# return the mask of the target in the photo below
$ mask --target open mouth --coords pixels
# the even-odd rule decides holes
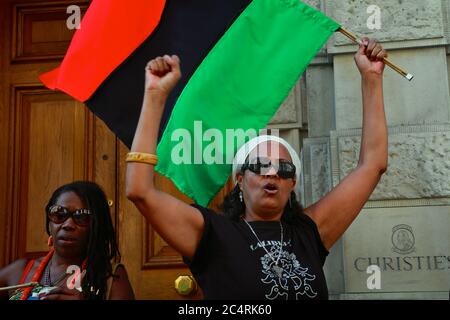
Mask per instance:
[[[266,183],[268,184],[265,184],[263,188],[266,193],[272,194],[276,194],[278,191],[278,186],[276,184],[270,183]]]
[[[76,242],[76,239],[74,238],[63,236],[62,236],[57,239],[63,243],[67,244]]]

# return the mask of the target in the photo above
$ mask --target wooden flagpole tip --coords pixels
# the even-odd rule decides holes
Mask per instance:
[[[409,81],[410,81],[414,78],[413,74],[407,72],[386,58],[382,59],[385,63],[387,65],[395,71],[404,77]],[[351,40],[356,43],[361,44],[361,40],[355,35],[344,28],[340,27],[338,30],[339,32]]]

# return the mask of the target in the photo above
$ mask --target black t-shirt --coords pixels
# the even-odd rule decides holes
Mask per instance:
[[[280,251],[281,233],[279,221],[255,221],[249,223],[262,243],[258,241],[246,223],[242,220],[235,222],[209,209],[196,205],[192,205],[202,213],[205,221],[205,226],[203,234],[192,260],[184,259],[203,291],[205,299],[248,299],[252,300],[273,299],[295,300],[308,299],[328,299],[328,292],[325,277],[322,268],[328,252],[323,245],[316,225],[313,220],[305,214],[301,214],[301,223],[295,226],[283,224],[284,234],[282,252],[276,265]]]

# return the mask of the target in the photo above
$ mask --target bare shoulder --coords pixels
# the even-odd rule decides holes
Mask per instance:
[[[25,259],[19,259],[15,261],[1,269],[0,270],[0,286],[6,286],[18,284],[26,266],[29,260],[30,259],[23,258]]]

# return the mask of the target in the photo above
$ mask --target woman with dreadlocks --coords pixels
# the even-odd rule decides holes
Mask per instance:
[[[120,263],[113,266],[112,261],[120,259],[120,255],[116,242],[114,230],[106,197],[101,188],[95,183],[82,181],[79,181],[64,185],[55,190],[46,207],[46,227],[49,238],[48,244],[52,248],[46,256],[34,260],[20,259],[0,270],[0,287],[32,283],[32,285],[20,288],[10,294],[10,300],[70,300],[93,299],[134,299],[134,294],[124,266]],[[8,298],[7,291],[0,291],[0,298]]]

